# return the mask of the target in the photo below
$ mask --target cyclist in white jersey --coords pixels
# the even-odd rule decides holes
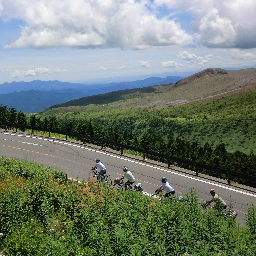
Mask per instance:
[[[212,199],[208,201],[207,200],[207,205],[209,205],[213,202],[214,202],[219,205],[220,205],[221,208],[225,209],[227,208],[227,204],[226,203],[219,195],[215,193],[215,189],[212,189],[211,188],[210,193],[212,197]]]
[[[168,197],[172,194],[173,195],[175,195],[175,191],[173,187],[167,182],[167,178],[163,177],[162,180],[162,184],[160,188],[157,190],[162,191],[163,189],[167,192],[166,193],[164,196],[164,197]]]
[[[93,170],[98,169],[99,171],[99,172],[97,176],[97,180],[99,180],[101,175],[107,174],[106,173],[106,168],[102,162],[101,163],[100,159],[96,158],[98,159],[95,159],[96,165],[91,169],[95,169]]]
[[[135,179],[132,173],[128,169],[126,166],[124,166],[123,171],[125,172],[124,177],[127,178],[127,182],[125,184],[125,191],[127,190],[127,186],[130,185],[132,185],[135,181]]]

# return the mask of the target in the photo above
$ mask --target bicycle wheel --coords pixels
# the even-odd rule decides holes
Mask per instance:
[[[91,169],[90,173],[89,171],[89,176],[88,180],[92,178],[97,181],[98,171],[96,170]]]
[[[89,176],[88,181],[90,178],[94,178],[95,176],[94,172],[92,171],[89,172]]]

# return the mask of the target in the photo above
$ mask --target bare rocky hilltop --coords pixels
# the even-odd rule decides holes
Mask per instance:
[[[256,69],[252,68],[237,70],[228,70],[217,68],[207,68],[207,69],[187,77],[179,81],[172,87],[168,93],[168,95],[162,96],[160,104],[159,100],[151,103],[153,105],[157,105],[160,107],[184,104],[189,102],[218,96],[223,95],[242,93],[249,91],[256,91]]]
[[[136,88],[116,91],[77,99],[61,104],[53,106],[55,108],[62,107],[79,106],[82,108],[92,104],[98,105],[111,103],[112,105],[115,101],[117,108],[148,107],[153,110],[177,105],[186,104],[186,103],[215,97],[219,97],[223,95],[238,94],[256,90],[256,69],[254,68],[235,70],[228,70],[217,68],[208,68],[200,72],[199,72],[173,83],[164,84],[141,88]],[[68,111],[67,107],[64,111]],[[71,108],[69,111],[73,111]]]

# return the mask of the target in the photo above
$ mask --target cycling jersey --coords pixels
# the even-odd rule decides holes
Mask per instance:
[[[212,199],[212,201],[216,202],[214,203],[220,202],[223,207],[226,207],[227,206],[225,202],[219,195],[215,193],[215,194]]]
[[[106,170],[106,168],[103,164],[102,162],[100,162],[96,163],[97,170],[98,169],[101,171]]]
[[[171,193],[171,192],[175,191],[173,187],[167,182],[166,183],[162,183],[162,187],[166,190],[167,193]]]
[[[135,181],[135,179],[133,175],[130,171],[126,171],[128,172],[125,172],[124,177],[128,179],[129,182],[134,183]]]

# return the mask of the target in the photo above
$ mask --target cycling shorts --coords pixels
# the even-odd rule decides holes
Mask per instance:
[[[101,170],[98,175],[100,176],[106,174],[106,168],[105,170]]]
[[[171,191],[173,192],[169,192],[164,195],[164,197],[168,197],[172,194],[173,196],[175,193],[175,191]]]
[[[134,181],[135,182],[130,182],[129,180],[124,184],[127,185],[131,185],[136,182]]]

